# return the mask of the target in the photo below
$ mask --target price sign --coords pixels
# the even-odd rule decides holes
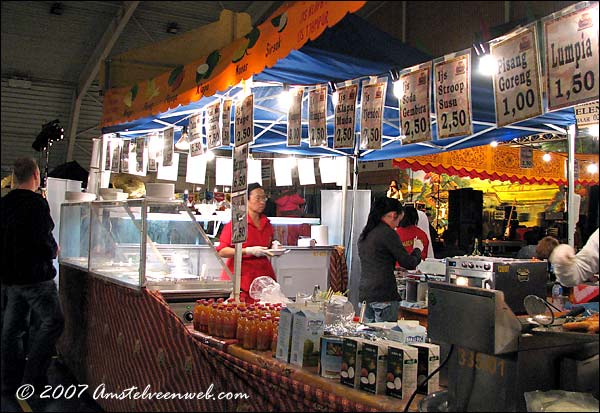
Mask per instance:
[[[400,111],[400,120],[401,132],[405,137],[403,143],[411,143],[432,140],[430,122],[430,104],[431,62],[425,64],[416,66],[405,70],[401,72],[399,80],[402,90],[402,95],[399,99]]]
[[[123,146],[121,152],[121,172],[124,173],[129,173],[129,163],[130,145],[131,141],[128,139],[124,139],[123,142]]]
[[[287,146],[292,147],[301,145],[301,137],[302,127],[301,123],[302,117],[302,101],[304,89],[302,88],[297,88],[291,91],[292,97],[288,113],[287,136]]]
[[[599,91],[598,82],[599,71],[598,40],[598,2],[588,7],[575,11],[571,8],[560,16],[555,18],[550,17],[543,20],[545,35],[547,92],[548,96],[548,110],[550,111],[598,99]]]
[[[163,145],[162,136],[158,132],[154,132],[149,134],[147,139],[148,145],[148,171],[155,172],[158,168],[157,162],[160,155],[160,151]]]
[[[220,111],[220,102],[218,101],[206,107],[206,119],[207,139],[207,143],[208,149],[212,149],[221,146],[220,125],[221,120]]]
[[[146,146],[146,138],[137,138],[135,147],[136,153],[136,167],[135,172],[138,174],[145,173],[145,169],[147,156],[145,145]]]
[[[454,57],[443,57],[434,63],[435,88],[435,102],[437,125],[437,138],[442,139],[456,136],[471,135],[472,131],[470,72],[470,49]]]
[[[111,145],[112,151],[111,172],[118,173],[119,173],[120,164],[121,152],[121,147],[120,142],[116,141],[118,140],[113,140]]]
[[[231,132],[230,134],[231,115],[232,99],[227,99],[222,102],[221,112],[222,112],[221,137],[221,146],[230,146]]]
[[[317,87],[317,88],[309,92],[309,147],[327,146],[326,119],[327,95],[327,87]]]
[[[188,131],[190,143],[190,156],[198,156],[203,154],[202,135],[202,115],[203,114],[199,113],[190,117]]]
[[[529,147],[521,147],[520,150],[520,167],[525,169],[529,169],[533,168],[533,149]]]
[[[492,42],[490,46],[496,68],[493,77],[496,111],[496,122],[498,127],[504,126],[541,115],[543,112],[541,99],[542,95],[537,45],[537,32],[535,24],[525,29]]]
[[[173,164],[174,140],[174,128],[171,127],[165,130],[163,135],[162,166],[170,166]]]
[[[581,104],[575,107],[576,122],[578,127],[584,127],[592,125],[597,125],[599,122],[599,103],[597,99],[596,101],[584,104]]]
[[[104,170],[106,171],[110,171],[111,169],[111,156],[112,138],[105,138],[103,143],[104,163]]]
[[[382,143],[382,138],[383,106],[385,97],[386,83],[380,83],[365,85],[363,86],[362,97],[361,120],[361,149],[381,149]]]
[[[251,94],[246,97],[243,101],[238,101],[236,105],[235,114],[234,135],[235,137],[234,146],[237,146],[253,142],[254,138],[253,121],[253,95]]]
[[[335,108],[334,144],[334,148],[353,148],[355,141],[355,113],[358,85],[349,85],[351,86],[343,87],[338,89],[338,102]]]
[[[233,156],[233,172],[232,193],[243,191],[247,190],[247,181],[248,159],[248,144],[243,145],[234,147]]]
[[[247,220],[247,193],[245,191],[232,197],[231,207],[232,219],[232,244],[241,243],[245,242],[247,238],[247,229],[248,225]]]

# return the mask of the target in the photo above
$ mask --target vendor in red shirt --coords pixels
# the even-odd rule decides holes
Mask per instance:
[[[423,245],[423,249],[421,251],[421,259],[423,260],[427,258],[427,256],[429,241],[426,233],[417,226],[418,219],[418,212],[414,207],[408,206],[405,209],[405,214],[396,231],[401,239],[402,244],[408,253],[412,253],[415,237],[422,241]]]
[[[248,201],[247,205],[248,211],[248,227],[247,240],[242,245],[242,257],[240,299],[244,299],[248,303],[255,302],[248,294],[251,283],[256,278],[262,276],[268,276],[276,280],[276,276],[270,262],[268,249],[272,243],[274,230],[269,220],[263,213],[266,203],[266,198],[264,190],[259,184],[253,183],[248,186]],[[235,245],[231,244],[232,236],[232,223],[228,222],[223,228],[217,249],[220,256],[227,259],[226,264],[232,273],[234,273],[234,265]],[[221,279],[229,279],[228,274],[222,273]]]

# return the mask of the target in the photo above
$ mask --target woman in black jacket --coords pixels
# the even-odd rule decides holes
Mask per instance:
[[[421,252],[424,246],[419,239],[415,237],[413,253],[409,254],[405,250],[395,229],[404,215],[404,208],[398,200],[388,197],[376,199],[373,204],[366,224],[359,238],[358,245],[359,256],[361,264],[361,277],[359,285],[359,298],[360,302],[367,301],[364,322],[397,321],[400,300],[394,270],[396,262],[406,269],[413,270],[421,261]]]

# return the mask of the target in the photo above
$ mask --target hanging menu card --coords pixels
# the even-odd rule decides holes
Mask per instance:
[[[111,145],[112,151],[111,172],[118,173],[119,173],[121,153],[121,144],[117,140],[113,140]]]
[[[358,86],[356,85],[351,85],[338,89],[338,102],[335,108],[335,115],[334,120],[335,124],[334,131],[334,148],[354,148],[355,140],[355,120],[357,92]]]
[[[233,179],[231,192],[233,193],[241,191],[245,191],[247,188],[248,150],[248,144],[236,146],[233,152]]]
[[[493,81],[495,97],[497,127],[501,127],[543,114],[541,97],[542,97],[537,45],[537,32],[535,24],[524,29],[496,40],[490,43],[491,53],[495,62],[494,81]]]
[[[124,139],[123,142],[123,146],[121,152],[121,166],[120,168],[122,173],[129,173],[129,163],[130,149],[130,145],[131,141],[128,139]]]
[[[290,92],[291,94],[291,102],[288,111],[287,136],[287,146],[292,147],[301,145],[302,119],[302,103],[304,88],[297,88]]]
[[[245,242],[247,238],[247,229],[248,225],[247,220],[247,195],[245,190],[244,192],[232,196],[231,208],[232,218],[232,244],[241,243]]]
[[[382,143],[383,108],[386,90],[386,82],[363,85],[362,96],[361,121],[361,149],[381,149]]]
[[[309,146],[312,147],[327,146],[326,119],[327,97],[327,88],[321,86],[309,92]]]
[[[457,136],[472,135],[471,95],[470,56],[470,49],[463,52],[440,58],[434,61],[435,93],[435,102],[437,125],[437,138],[442,139]]]
[[[598,18],[598,2],[575,12],[573,7],[567,9],[557,17],[551,16],[543,20],[545,39],[547,91],[548,97],[548,110],[550,111],[598,99],[599,91]]]
[[[209,150],[221,146],[221,138],[220,127],[221,119],[220,106],[220,102],[216,100],[216,102],[206,107],[206,120],[207,142],[207,146]]]
[[[431,140],[430,102],[431,68],[431,61],[424,64],[412,67],[400,72],[400,76],[399,80],[402,90],[402,95],[399,99],[401,132],[405,137],[403,143],[413,143]]]
[[[188,131],[190,144],[189,153],[192,157],[198,156],[203,154],[202,137],[201,130],[202,132],[202,113],[197,113],[199,114],[194,115],[189,118],[189,122]]]
[[[234,138],[235,136],[234,146],[242,145],[253,142],[254,138],[253,115],[253,94],[251,94],[242,100],[236,103],[234,127]]]
[[[161,166],[170,166],[173,164],[174,142],[174,128],[172,127],[164,130],[163,140],[162,161]]]
[[[230,146],[230,140],[231,136],[230,131],[231,115],[232,99],[227,99],[222,102],[221,112],[222,112],[221,137],[221,146]]]

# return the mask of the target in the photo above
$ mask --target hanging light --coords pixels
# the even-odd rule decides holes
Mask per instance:
[[[332,96],[331,98],[333,106],[336,107],[338,103],[339,97],[336,84],[334,81],[329,81],[331,82],[328,82],[330,88],[332,92]]]
[[[204,154],[204,156],[207,162],[213,160],[215,157],[215,155],[213,151],[211,150],[207,150]]]
[[[181,151],[189,151],[190,143],[188,137],[187,126],[183,126],[182,132],[180,137],[178,141],[176,142],[175,147],[177,149]]]
[[[494,140],[491,143],[490,141],[490,145],[493,149],[494,148],[498,147],[498,143],[499,145],[498,141]]]
[[[284,110],[288,111],[292,103],[292,94],[290,90],[289,84],[284,83],[282,87],[282,91],[279,97],[280,104],[282,105]]]
[[[473,46],[479,59],[478,72],[483,75],[491,77],[496,69],[496,64],[495,60],[491,55],[488,49],[489,47],[483,42],[478,43],[480,44],[474,43]]]
[[[587,172],[591,174],[599,173],[598,172],[598,166],[596,163],[592,163],[587,166]]]
[[[548,162],[550,162],[551,159],[551,155],[549,153],[545,153],[542,157],[543,161]]]

